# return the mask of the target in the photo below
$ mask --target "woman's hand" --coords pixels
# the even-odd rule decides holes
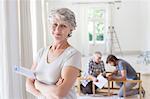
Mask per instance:
[[[91,75],[88,75],[87,79],[89,79],[95,82],[98,82],[97,78]]]
[[[37,80],[35,80],[34,83],[36,89],[39,90],[40,90],[40,82]]]
[[[50,94],[46,94],[48,93],[48,89],[47,89],[43,88],[43,84],[37,80],[35,80],[34,84],[36,89],[39,90],[39,91],[43,96],[48,97],[49,97]],[[48,86],[46,87],[48,88]],[[45,86],[45,85],[44,84],[44,86]]]
[[[26,89],[29,93],[34,94],[32,95],[39,97],[37,96],[41,96],[41,95],[40,91],[35,88],[35,83],[34,85],[35,80],[33,79],[27,78],[26,81]],[[37,65],[37,63],[35,62],[33,62],[31,69],[33,71],[36,69]]]
[[[64,80],[63,78],[59,78],[59,79],[56,84],[57,86],[62,84]]]
[[[58,97],[54,95],[52,95],[50,90],[52,86],[51,84],[50,86],[42,83],[37,80],[35,80],[34,84],[36,89],[39,90],[42,95],[46,97],[46,99],[63,99],[59,97]],[[59,79],[58,84],[61,84],[62,79]]]
[[[28,79],[27,77],[26,84],[26,90],[32,94],[36,96],[41,96],[41,95],[40,91],[36,89],[34,84],[34,80]]]

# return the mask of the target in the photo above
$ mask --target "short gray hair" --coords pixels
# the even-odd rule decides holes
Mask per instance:
[[[71,26],[73,30],[76,28],[76,21],[74,12],[67,8],[61,8],[52,10],[51,11],[49,15],[49,20],[54,19],[52,18],[56,18],[56,16],[58,16],[64,21],[68,22]]]
[[[102,56],[102,53],[99,51],[95,51],[97,52],[94,52],[94,54],[100,54],[98,55]]]

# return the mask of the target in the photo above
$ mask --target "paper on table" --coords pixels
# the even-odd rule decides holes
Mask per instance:
[[[101,75],[99,75],[98,77],[97,75],[98,82],[93,82],[97,87],[101,89],[103,86],[104,88],[104,85],[108,83],[108,80]]]
[[[20,66],[14,66],[14,71],[17,73],[29,78],[36,79],[35,74],[34,72],[26,68],[24,68]]]

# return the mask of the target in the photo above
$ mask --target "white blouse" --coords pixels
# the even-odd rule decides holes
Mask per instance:
[[[76,49],[71,46],[67,48],[66,48],[62,54],[56,58],[53,62],[49,63],[47,63],[47,57],[49,49],[49,47],[40,49],[35,58],[35,62],[37,62],[37,66],[35,72],[36,72],[36,76],[37,80],[46,84],[52,84],[52,85],[56,84],[56,83],[61,76],[61,71],[64,67],[71,66],[72,66],[80,70],[81,70],[81,56],[80,52],[76,50]],[[70,91],[68,95],[65,97],[63,98],[66,99],[76,99],[76,94],[74,90],[74,86],[73,86]]]

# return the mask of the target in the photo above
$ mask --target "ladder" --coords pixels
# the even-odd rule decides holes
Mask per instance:
[[[115,26],[110,26],[109,25],[108,30],[109,39],[108,39],[110,43],[109,44],[109,53],[112,54],[119,52],[122,56],[123,55],[119,41],[115,30],[114,27]]]

